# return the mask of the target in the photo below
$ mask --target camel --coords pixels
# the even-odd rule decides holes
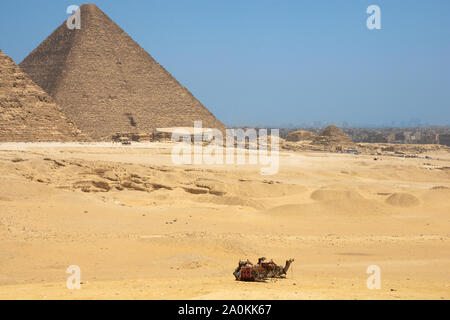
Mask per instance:
[[[278,265],[273,262],[273,260],[266,262],[267,258],[263,257],[258,259],[258,264],[254,265],[249,260],[245,261],[239,261],[238,266],[233,273],[236,279],[240,281],[264,281],[270,278],[286,278],[287,271],[288,271],[294,259],[286,260],[286,263],[284,267]]]

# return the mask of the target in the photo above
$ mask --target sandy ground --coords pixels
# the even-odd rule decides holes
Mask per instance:
[[[375,162],[373,156],[317,153],[281,153],[279,174],[262,177],[257,166],[243,165],[203,166],[174,166],[170,159],[170,144],[144,144],[126,147],[103,144],[90,145],[60,144],[0,144],[0,299],[368,299],[450,299],[450,153],[429,154],[432,158],[409,159],[381,156]],[[255,261],[261,256],[271,258],[282,265],[287,258],[296,258],[286,279],[261,283],[236,283],[232,274],[240,258]],[[66,270],[71,264],[81,267],[82,290],[69,290],[66,286]],[[381,269],[381,290],[368,290],[366,268],[377,264]]]

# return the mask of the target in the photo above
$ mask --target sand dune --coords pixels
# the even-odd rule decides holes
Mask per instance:
[[[355,191],[335,190],[316,190],[311,194],[311,198],[314,200],[321,201],[352,201],[350,202],[359,201],[363,201],[364,199],[359,193]]]
[[[386,199],[387,203],[395,206],[404,207],[411,207],[419,205],[420,201],[414,196],[408,193],[394,193]]]
[[[99,298],[178,299],[194,298],[199,299],[306,299],[325,298],[370,299],[427,298],[448,299],[450,290],[450,258],[449,212],[450,178],[448,171],[450,156],[446,151],[434,159],[408,159],[384,157],[379,162],[368,156],[321,153],[283,153],[280,158],[280,173],[269,177],[261,176],[257,166],[173,166],[170,161],[170,145],[158,144],[126,148],[109,145],[41,144],[17,145],[13,148],[9,145],[0,145],[0,276],[0,298],[65,299]],[[239,259],[255,260],[260,256],[269,257],[280,263],[291,257],[296,259],[286,280],[260,284],[235,282],[232,273]],[[82,271],[82,290],[69,291],[65,286],[68,265],[79,265]],[[367,266],[378,264],[382,271],[382,289],[373,291],[366,288]]]

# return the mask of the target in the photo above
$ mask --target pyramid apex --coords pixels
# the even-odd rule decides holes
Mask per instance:
[[[87,3],[89,4],[84,4],[80,6],[83,7],[87,7],[94,8],[98,8],[98,6],[92,3]]]
[[[101,10],[97,5],[90,3],[88,4],[84,4],[80,6],[80,8],[83,12],[84,10],[91,11],[101,11]]]

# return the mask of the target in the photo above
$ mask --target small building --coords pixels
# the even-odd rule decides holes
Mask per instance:
[[[450,134],[440,134],[438,140],[439,138],[439,144],[441,145],[450,146]]]
[[[158,128],[154,129],[152,136],[152,141],[164,142],[168,142],[172,141],[172,136],[176,133],[181,134],[188,133],[191,137],[191,142],[195,141],[196,136],[195,135],[197,131],[198,133],[197,141],[203,141],[203,135],[206,133],[210,133],[214,129],[206,128],[181,127],[171,127],[169,128]]]

